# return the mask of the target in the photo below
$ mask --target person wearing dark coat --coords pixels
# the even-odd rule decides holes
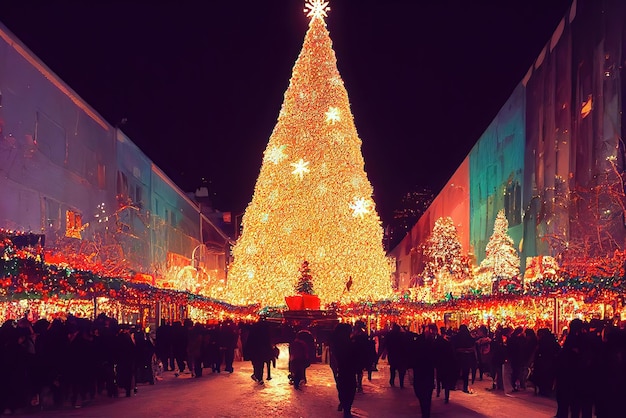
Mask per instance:
[[[527,328],[524,332],[523,358],[522,371],[520,379],[520,389],[526,389],[526,384],[529,377],[532,371],[533,366],[533,362],[537,348],[537,337],[535,331],[531,328]]]
[[[209,328],[208,333],[208,342],[207,353],[212,372],[219,373],[221,372],[221,347],[222,331],[218,325],[214,325]]]
[[[24,364],[26,376],[26,383],[23,389],[23,395],[28,402],[36,401],[35,397],[38,393],[37,378],[38,380],[39,372],[35,366],[36,357],[35,344],[36,334],[30,321],[26,316],[17,321],[17,328],[20,334],[23,338],[21,345],[23,348],[26,355],[26,360]]]
[[[390,330],[385,338],[385,344],[390,371],[390,386],[394,387],[396,372],[398,373],[400,389],[404,387],[404,378],[408,367],[407,350],[407,338],[406,333],[399,325],[394,323],[391,330]]]
[[[368,338],[366,351],[367,365],[368,381],[372,381],[372,375],[373,371],[377,371],[378,353],[377,353],[375,336],[369,336]]]
[[[624,416],[623,394],[626,393],[626,333],[612,325],[606,325],[602,332],[602,345],[598,354],[598,396],[596,401],[595,410],[597,418],[616,418]]]
[[[81,320],[75,325],[71,323],[68,329],[68,334],[70,341],[68,349],[67,362],[67,374],[69,383],[71,390],[71,400],[72,406],[79,408],[86,401],[87,393],[91,391],[93,385],[95,385],[95,352],[93,346],[93,342],[89,326],[86,320]],[[78,400],[80,396],[80,403]]]
[[[524,380],[522,376],[523,368],[525,362],[526,344],[526,340],[524,335],[524,331],[522,327],[516,327],[512,334],[507,340],[506,345],[507,359],[509,360],[511,367],[511,384],[514,393],[520,390]]]
[[[355,350],[357,369],[356,375],[357,381],[357,392],[363,392],[362,383],[364,370],[369,368],[370,364],[370,358],[368,337],[365,328],[365,324],[361,321],[356,321],[351,337]]]
[[[58,408],[62,406],[64,401],[63,384],[66,360],[69,344],[65,324],[58,318],[52,321],[48,330],[37,338],[36,343],[36,351],[40,357],[40,362],[44,376],[44,387],[50,390],[54,407]]]
[[[597,382],[602,381],[601,364],[605,359],[602,355],[604,351],[605,342],[603,339],[603,332],[607,325],[601,319],[593,318],[589,322],[585,332],[586,342],[589,352],[589,359],[587,367],[589,371],[588,377],[590,381]],[[591,395],[590,399],[591,407],[595,411],[595,415],[599,418],[603,418],[602,413],[602,408],[600,405],[600,399],[604,394],[604,388],[600,385],[594,383],[591,387]]]
[[[135,387],[136,359],[136,347],[131,330],[127,327],[121,327],[116,338],[117,348],[116,364],[117,382],[118,386],[124,390],[126,398],[131,396],[131,392]]]
[[[152,365],[155,352],[154,346],[150,340],[145,335],[141,330],[134,333],[134,338],[136,346],[136,383],[148,383],[152,385],[155,383]]]
[[[439,397],[439,387],[443,388],[444,392],[444,403],[449,403],[450,391],[455,389],[457,380],[459,375],[459,369],[454,349],[451,343],[445,334],[437,335],[435,333],[434,338],[435,364],[437,384],[437,397]]]
[[[175,321],[172,325],[171,333],[172,345],[172,352],[178,369],[175,373],[175,376],[179,376],[179,374],[184,372],[185,368],[187,352],[188,337],[186,327],[185,329],[180,321]]]
[[[420,404],[421,418],[430,418],[432,399],[432,395],[434,387],[435,373],[435,337],[437,334],[437,328],[436,324],[429,324],[420,335],[413,335],[413,340],[411,344],[412,349],[410,354],[412,359],[411,364],[413,371],[413,384],[414,392]]]
[[[583,418],[591,417],[592,409],[591,385],[596,384],[589,379],[591,372],[590,368],[591,360],[590,352],[586,337],[583,332],[584,325],[581,319],[575,318],[570,323],[569,332],[557,359],[556,382],[557,418],[567,418],[570,412],[572,417],[578,417],[582,414]]]
[[[356,379],[356,374],[358,366],[356,362],[355,350],[354,345],[350,338],[352,330],[351,325],[346,323],[338,323],[330,337],[330,366],[334,376],[338,393],[339,403],[338,410],[343,412],[344,418],[348,418],[352,417],[351,410],[355,397],[357,384]]]
[[[499,328],[495,332],[490,346],[491,362],[491,366],[492,388],[489,390],[496,391],[504,390],[504,386],[502,370],[506,359],[506,348],[504,342],[504,337],[508,330]]]
[[[300,340],[301,340],[305,343],[307,350],[307,358],[303,374],[302,380],[305,384],[307,383],[306,370],[312,363],[316,357],[316,347],[315,339],[312,333],[307,329],[301,329],[296,334]],[[267,360],[271,360],[273,357],[273,350],[272,352],[272,356]]]
[[[116,375],[115,366],[117,359],[117,335],[119,331],[119,325],[114,318],[104,318],[98,331],[98,338],[95,340],[96,344],[96,356],[99,360],[100,364],[100,371],[104,387],[108,397],[118,397],[118,388],[116,384]]]
[[[47,319],[40,319],[32,324],[33,336],[33,353],[34,353],[30,368],[30,373],[32,373],[30,392],[34,395],[31,404],[34,405],[39,405],[43,408],[43,402],[42,404],[44,386],[47,387],[49,382],[47,379],[46,372],[43,365],[41,349],[39,342],[40,338],[44,338],[51,324]]]
[[[475,339],[476,343],[476,348],[477,368],[479,371],[479,380],[482,381],[485,372],[490,372],[490,360],[491,362],[490,348],[491,340],[489,336],[489,330],[485,325],[481,325],[477,330],[477,334]],[[475,380],[475,374],[476,369],[475,368],[472,377],[472,384]]]
[[[463,383],[463,392],[469,393],[469,378],[470,370],[476,365],[475,340],[471,335],[466,324],[462,324],[459,328],[458,333],[453,337],[452,342],[456,355],[459,368],[460,368],[461,376]]]
[[[167,371],[175,369],[172,351],[172,333],[171,331],[172,327],[167,323],[165,319],[162,319],[160,326],[156,329],[155,352],[157,357],[163,365],[163,370]]]
[[[13,414],[17,409],[26,406],[25,393],[28,381],[27,368],[28,354],[23,344],[27,336],[26,332],[17,328],[14,320],[7,320],[2,326],[0,330],[0,365],[2,368],[2,373],[0,373],[0,384],[2,388],[0,391],[0,412],[7,414]]]
[[[233,365],[235,354],[235,349],[237,345],[237,341],[239,336],[237,327],[231,319],[226,319],[220,329],[220,342],[221,348],[224,352],[224,370],[231,374],[234,370]]]
[[[533,368],[530,379],[535,386],[537,394],[541,396],[551,396],[553,391],[555,372],[555,363],[561,347],[559,345],[556,338],[548,328],[542,328],[537,331],[537,349],[534,356],[533,363]]]
[[[264,384],[263,375],[264,363],[273,356],[270,330],[267,321],[263,317],[250,327],[243,351],[244,351],[244,359],[251,361],[253,368],[253,373],[251,376],[252,379],[260,384]]]
[[[298,333],[293,341],[289,345],[289,371],[293,385],[296,390],[300,389],[300,384],[304,379],[305,369],[309,361],[308,347],[306,341],[303,339],[302,334]]]

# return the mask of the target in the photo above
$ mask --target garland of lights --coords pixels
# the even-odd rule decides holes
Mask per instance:
[[[127,306],[147,306],[157,301],[189,306],[203,312],[206,317],[217,316],[222,313],[254,318],[263,313],[258,305],[245,307],[234,306],[224,302],[189,293],[157,288],[144,284],[128,282],[114,278],[106,278],[86,272],[48,265],[31,258],[1,257],[0,261],[1,287],[0,301],[23,300],[48,300],[68,303],[75,299],[87,300],[103,296],[112,298]],[[548,298],[576,298],[586,303],[613,303],[626,293],[626,280],[622,277],[611,276],[571,277],[562,271],[560,278],[548,278],[534,284],[522,294],[497,294],[493,295],[469,294],[431,303],[411,301],[405,294],[398,294],[394,300],[367,301],[344,303],[331,303],[328,308],[340,317],[384,316],[398,320],[436,312],[455,312],[473,310],[486,310],[518,305]],[[273,311],[282,312],[280,307]]]
[[[244,306],[234,306],[223,301],[187,292],[159,288],[143,283],[131,282],[124,278],[108,277],[102,276],[89,271],[74,269],[67,266],[61,266],[45,263],[42,250],[29,247],[17,248],[11,241],[12,235],[1,232],[0,237],[0,302],[29,299],[34,300],[56,300],[89,299],[104,297],[115,299],[128,306],[148,306],[158,301],[180,305],[189,305],[199,309],[246,314],[256,313],[260,308],[254,305]]]
[[[29,248],[17,248],[11,241],[11,234],[1,233],[0,241],[0,301],[27,299],[52,299],[67,300],[73,298],[90,299],[96,297],[107,297],[114,298],[128,305],[148,305],[158,300],[166,303],[187,304],[203,309],[253,314],[259,311],[259,305],[243,307],[235,306],[223,301],[185,292],[157,288],[147,284],[130,282],[124,279],[105,277],[86,271],[46,264],[40,251]],[[626,252],[615,252],[612,257],[567,262],[560,271],[533,282],[524,289],[508,294],[486,295],[476,292],[470,292],[458,297],[447,296],[443,299],[430,303],[412,301],[406,292],[397,294],[394,300],[374,300],[359,302],[330,304],[328,309],[340,312],[377,312],[392,313],[409,308],[418,310],[468,308],[477,304],[490,305],[505,303],[515,300],[534,298],[577,296],[589,303],[598,302],[613,302],[626,294],[626,272],[625,268]]]

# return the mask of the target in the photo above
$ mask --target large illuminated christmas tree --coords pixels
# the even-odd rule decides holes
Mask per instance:
[[[228,274],[228,299],[235,304],[259,303],[265,306],[285,305],[285,296],[293,295],[302,260],[307,260],[313,275],[313,286],[323,305],[337,301],[378,300],[391,296],[390,269],[382,244],[383,232],[372,196],[373,190],[365,172],[360,140],[352,117],[347,93],[337,68],[335,55],[325,21],[328,2],[320,0],[309,0],[305,10],[311,18],[302,49],[292,71],[292,75],[276,125],[267,145],[252,199],[243,216],[243,231],[233,250],[234,259]],[[352,286],[346,286],[351,277]]]

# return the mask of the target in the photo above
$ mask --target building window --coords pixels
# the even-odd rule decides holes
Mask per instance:
[[[138,185],[135,188],[134,205],[138,208],[142,209],[143,194],[143,190],[142,186]]]
[[[98,187],[101,191],[106,189],[106,166],[102,163],[98,163],[97,166],[97,181]]]
[[[45,204],[46,218],[46,228],[53,231],[58,231],[61,226],[61,210],[59,202],[56,201],[47,197],[44,197]]]
[[[121,206],[127,205],[128,203],[129,195],[128,180],[126,175],[123,172],[119,171],[117,172],[116,189],[116,196],[118,201]]]
[[[55,121],[47,115],[37,110],[35,117],[35,140],[37,145],[37,149],[43,153],[51,162],[61,167],[65,166],[67,158],[66,136],[65,131],[61,124]]]

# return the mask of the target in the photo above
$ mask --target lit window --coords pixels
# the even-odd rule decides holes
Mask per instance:
[[[65,236],[68,237],[81,239],[81,233],[83,229],[82,219],[81,215],[77,213],[67,209],[66,214],[66,227]]]

